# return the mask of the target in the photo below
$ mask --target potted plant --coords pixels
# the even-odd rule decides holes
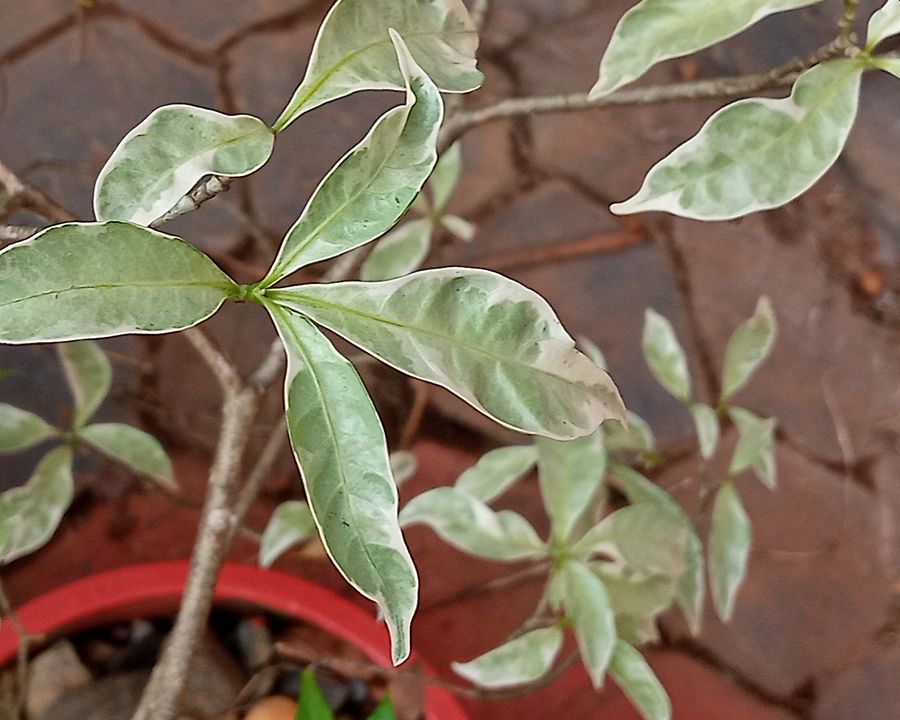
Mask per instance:
[[[651,720],[670,714],[646,664],[627,641],[647,638],[647,619],[630,635],[618,622],[607,591],[631,565],[670,586],[690,579],[694,593],[678,597],[696,614],[698,549],[679,512],[623,464],[615,468],[620,490],[635,507],[587,518],[614,438],[641,436],[641,422],[628,414],[599,356],[580,351],[543,297],[496,272],[455,267],[420,270],[438,226],[466,239],[472,226],[445,212],[459,166],[453,143],[478,124],[523,114],[684,98],[738,96],[793,83],[790,99],[742,99],[715,113],[699,133],[652,169],[637,195],[611,207],[619,215],[659,210],[702,220],[724,220],[789,202],[816,181],[838,157],[854,120],[861,78],[869,70],[898,74],[897,57],[878,53],[878,43],[900,32],[900,9],[890,0],[872,16],[864,45],[852,33],[857,3],[847,2],[833,41],[815,53],[762,75],[697,82],[639,91],[619,90],[662,59],[684,56],[738,33],[768,13],[809,3],[771,4],[706,22],[711,3],[680,2],[675,34],[654,0],[644,0],[621,19],[602,63],[597,85],[584,96],[518,100],[446,116],[443,95],[469,93],[482,83],[474,58],[487,3],[477,2],[471,16],[460,0],[381,2],[338,0],[321,25],[305,77],[274,123],[187,105],[161,106],[125,136],[104,166],[94,188],[95,221],[81,223],[2,166],[7,204],[39,212],[54,224],[45,228],[5,226],[3,238],[22,239],[0,251],[0,343],[60,343],[76,402],[72,423],[61,429],[10,405],[0,406],[0,449],[13,450],[54,439],[60,444],[41,461],[28,485],[6,492],[0,502],[0,558],[8,563],[46,543],[72,499],[72,456],[84,447],[99,451],[164,484],[172,480],[165,456],[153,439],[122,426],[89,422],[109,383],[109,369],[93,340],[129,334],[152,335],[183,331],[222,389],[222,421],[192,563],[171,642],[153,675],[135,718],[172,718],[227,549],[282,439],[275,433],[254,467],[244,474],[246,448],[264,393],[285,373],[283,412],[308,504],[285,505],[276,515],[263,547],[268,554],[315,527],[330,558],[351,585],[377,604],[391,633],[393,663],[407,659],[419,579],[401,533],[397,489],[382,425],[354,366],[320,328],[328,330],[404,374],[442,386],[505,427],[541,438],[534,447],[493,456],[460,487],[410,502],[404,522],[427,522],[457,543],[486,526],[518,543],[514,556],[542,559],[552,564],[546,601],[555,618],[460,670],[480,684],[523,683],[546,671],[559,646],[562,626],[573,625],[594,684],[610,670]],[[365,90],[396,90],[404,99],[377,120],[367,135],[328,172],[262,272],[243,283],[226,273],[207,254],[159,227],[200,207],[267,163],[284,132],[326,102]],[[653,373],[694,415],[703,460],[716,450],[720,421],[734,424],[742,435],[729,472],[751,471],[772,484],[772,422],[730,406],[730,400],[771,348],[775,317],[765,301],[734,338],[718,397],[704,404],[694,396],[673,329],[655,312],[647,316],[644,350]],[[715,492],[711,561],[716,609],[727,618],[746,565],[750,523],[730,480]],[[255,371],[243,375],[198,326],[229,303],[257,306],[279,335]],[[510,473],[509,454],[518,468],[538,462],[553,535],[544,542],[509,515],[494,516],[485,503],[523,471]],[[622,545],[642,547],[658,524],[669,529],[684,565],[662,567]],[[412,206],[421,217],[383,238]],[[592,465],[590,473],[570,472],[569,463]],[[525,672],[512,661],[538,658]],[[363,280],[348,281],[359,263]],[[461,512],[448,519],[445,502]]]

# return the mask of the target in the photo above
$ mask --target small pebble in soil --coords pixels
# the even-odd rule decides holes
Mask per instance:
[[[297,703],[289,698],[282,696],[272,696],[261,700],[255,704],[245,716],[245,720],[294,720],[297,709]]]

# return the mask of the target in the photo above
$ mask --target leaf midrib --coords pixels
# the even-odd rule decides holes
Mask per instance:
[[[169,281],[155,282],[130,282],[126,284],[102,283],[79,286],[73,286],[60,289],[48,290],[0,303],[0,308],[6,307],[52,295],[62,295],[67,293],[87,290],[132,289],[158,289],[205,288],[222,290],[224,295],[228,297],[231,286],[225,283],[195,282],[189,282],[173,283]]]

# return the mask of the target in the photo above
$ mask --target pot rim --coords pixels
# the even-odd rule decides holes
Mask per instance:
[[[99,624],[173,613],[177,610],[191,565],[186,560],[133,565],[88,576],[64,585],[34,599],[16,609],[16,616],[28,635],[45,635],[69,632]],[[214,605],[243,604],[272,611],[310,623],[359,648],[374,662],[383,667],[391,667],[390,643],[386,628],[362,609],[330,591],[301,578],[276,571],[237,563],[226,563],[219,575],[214,594]],[[425,691],[424,713],[427,720],[469,720],[458,700],[447,690],[428,684]],[[18,635],[10,622],[4,622],[0,627],[0,667],[14,659],[18,648]],[[423,670],[428,674],[434,673],[423,663]]]

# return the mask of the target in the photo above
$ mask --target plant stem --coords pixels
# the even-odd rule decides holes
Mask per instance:
[[[839,33],[838,38],[848,47],[853,43],[854,37],[854,26],[859,0],[844,0],[843,14],[839,23]]]
[[[22,180],[0,159],[0,185],[5,186],[8,197],[6,211],[23,208],[30,210],[54,223],[70,222],[76,219],[70,212],[48,197],[44,193]]]
[[[16,673],[16,689],[15,708],[16,718],[24,718],[29,679],[28,668],[29,636],[12,608],[1,581],[0,583],[0,615],[11,624],[18,638]]]

